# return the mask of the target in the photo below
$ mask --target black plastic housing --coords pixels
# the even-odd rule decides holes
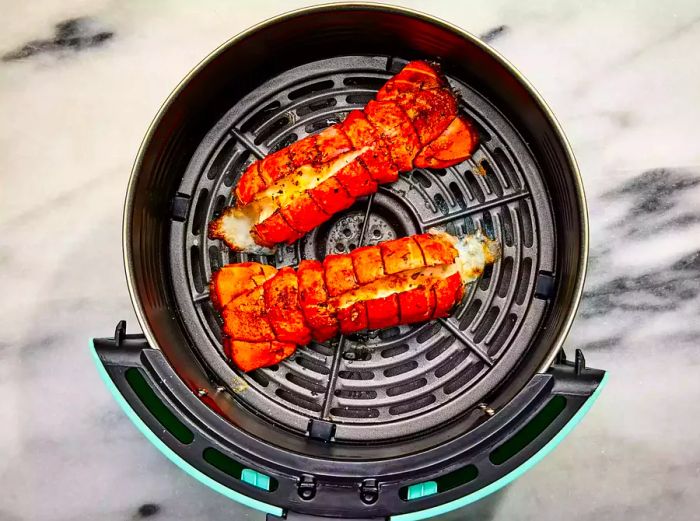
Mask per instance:
[[[151,348],[141,335],[126,335],[123,321],[118,327],[114,338],[94,339],[94,345],[100,360],[117,389],[135,412],[158,438],[190,465],[226,487],[288,511],[309,516],[367,519],[383,519],[389,516],[429,508],[467,496],[495,482],[524,464],[554,438],[587,401],[599,385],[605,372],[587,368],[582,354],[578,350],[574,362],[567,362],[562,355],[546,374],[536,374],[513,400],[497,412],[485,410],[479,426],[447,443],[427,451],[388,460],[344,460],[314,457],[281,449],[245,432],[215,412],[207,390],[188,388],[175,374],[160,350]],[[248,468],[268,476],[275,485],[268,491],[248,484],[206,461],[203,454],[212,448],[236,463],[231,468]],[[128,374],[136,370],[166,410],[154,413],[153,405],[143,402],[143,393],[130,384]],[[406,501],[406,487],[428,481],[438,482],[438,493]],[[315,447],[328,448],[333,445],[309,438],[304,442]],[[186,431],[175,428],[165,419],[173,415]]]

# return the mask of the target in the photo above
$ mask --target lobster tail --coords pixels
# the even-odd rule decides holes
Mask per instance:
[[[292,354],[297,346],[303,346],[313,340],[323,343],[339,333],[348,334],[368,329],[379,329],[445,317],[462,298],[465,284],[477,279],[487,264],[495,260],[493,243],[480,234],[459,240],[443,232],[434,231],[429,233],[387,241],[376,245],[359,248],[348,254],[329,255],[323,261],[303,260],[297,270],[287,267],[279,270],[256,263],[233,264],[226,266],[213,276],[211,289],[212,301],[224,319],[225,350],[237,366],[245,371],[274,364]]]
[[[251,164],[242,175],[235,189],[236,207],[227,209],[210,225],[209,234],[211,238],[223,240],[231,249],[239,251],[257,251],[261,248],[273,248],[280,243],[292,243],[336,213],[351,206],[356,199],[376,192],[380,184],[395,182],[400,172],[407,172],[416,167],[444,168],[466,160],[477,146],[477,134],[473,126],[458,113],[458,103],[446,80],[435,65],[420,61],[409,63],[383,86],[364,109],[351,111],[344,121],[294,143]]]

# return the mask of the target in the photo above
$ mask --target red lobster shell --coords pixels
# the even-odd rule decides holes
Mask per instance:
[[[224,319],[225,347],[227,354],[239,368],[246,371],[274,364],[292,354],[298,346],[308,344],[312,339],[321,343],[339,334],[348,334],[367,329],[379,329],[446,317],[463,296],[464,285],[480,276],[486,264],[495,261],[497,250],[492,242],[480,235],[468,237],[460,241],[444,232],[433,232],[384,242],[374,246],[361,247],[347,254],[329,255],[323,261],[303,260],[297,269],[286,267],[279,269],[253,262],[227,265],[213,275],[210,288],[212,301]]]
[[[233,250],[252,251],[261,248],[273,248],[276,244],[293,242],[338,212],[351,206],[357,198],[374,193],[380,184],[396,181],[400,172],[406,172],[416,167],[442,168],[462,162],[471,155],[477,144],[477,134],[474,128],[458,111],[458,104],[445,79],[436,67],[422,61],[415,61],[408,64],[384,85],[364,109],[351,111],[343,122],[332,126],[315,135],[309,136],[250,165],[243,174],[235,189],[236,206],[225,209],[219,217],[210,223],[209,234],[211,238],[221,239]]]

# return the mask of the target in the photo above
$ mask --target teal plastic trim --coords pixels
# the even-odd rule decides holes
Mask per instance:
[[[283,509],[249,497],[236,491],[224,486],[191,465],[160,440],[134,411],[113,382],[106,370],[96,351],[92,338],[90,344],[91,353],[99,374],[108,389],[127,416],[137,428],[158,450],[183,471],[213,490],[231,499],[254,509],[283,518]],[[268,481],[269,488],[269,478],[264,476]]]
[[[573,429],[577,425],[590,409],[599,396],[608,379],[608,375],[606,372],[597,388],[584,404],[562,429],[546,444],[528,460],[514,470],[487,486],[471,494],[436,507],[410,513],[391,516],[390,521],[417,521],[440,515],[465,506],[481,499],[502,488],[518,478],[537,464],[561,442]]]
[[[431,495],[437,493],[438,489],[436,481],[427,481],[420,483],[414,484],[408,487],[407,494],[407,500],[412,500],[417,499]]]
[[[270,490],[270,480],[269,476],[248,468],[243,468],[241,475],[241,481],[262,489],[268,491]]]

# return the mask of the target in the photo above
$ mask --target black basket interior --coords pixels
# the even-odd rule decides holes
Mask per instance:
[[[126,231],[127,264],[147,330],[183,380],[194,390],[203,378],[228,390],[216,396],[217,411],[235,425],[281,447],[313,455],[329,454],[326,446],[308,440],[309,429],[327,422],[335,424],[333,458],[391,457],[438,444],[476,424],[485,405],[494,409],[507,402],[557,348],[575,305],[582,265],[584,215],[574,165],[548,113],[509,69],[475,42],[432,21],[371,8],[326,11],[322,17],[307,13],[270,24],[228,46],[197,71],[165,110],[144,152],[128,201]],[[212,271],[226,263],[245,259],[206,237],[206,225],[231,199],[231,190],[247,163],[340,120],[352,109],[362,107],[387,78],[413,58],[437,59],[461,99],[460,107],[477,125],[482,143],[473,159],[445,170],[415,170],[356,205],[273,257],[244,257],[281,266],[436,227],[461,235],[481,227],[501,242],[504,256],[469,291],[463,303],[449,319],[344,338],[341,343],[311,344],[277,366],[247,374],[238,373],[223,359],[219,320],[208,301],[207,284]]]

